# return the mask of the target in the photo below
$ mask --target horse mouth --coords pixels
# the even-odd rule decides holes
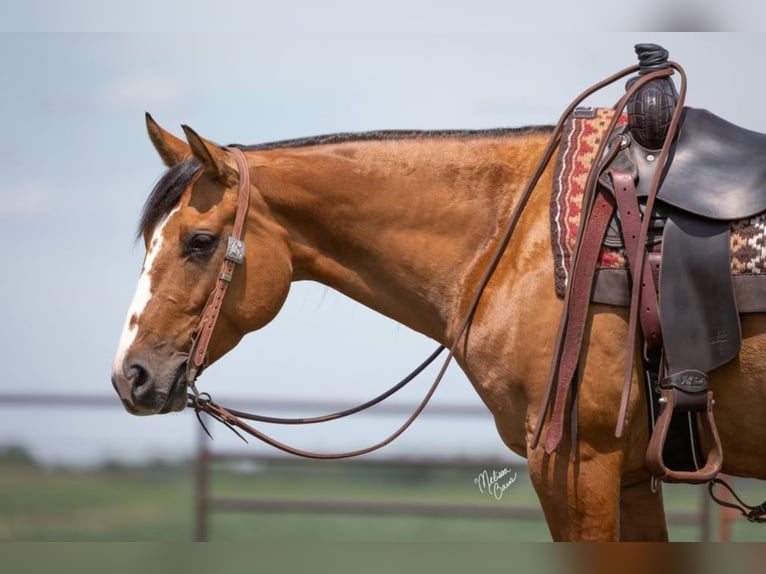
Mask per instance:
[[[187,396],[186,373],[187,364],[184,360],[177,369],[171,385],[169,389],[164,403],[158,412],[160,414],[165,414],[171,412],[175,412],[183,410],[187,404]]]

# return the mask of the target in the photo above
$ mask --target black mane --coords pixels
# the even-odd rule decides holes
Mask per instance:
[[[246,146],[235,144],[231,145],[245,151],[258,151],[371,141],[415,139],[422,138],[438,139],[455,138],[487,138],[550,133],[552,126],[528,126],[517,128],[503,128],[479,130],[440,130],[436,131],[418,130],[398,130],[340,133],[279,141]],[[152,190],[143,208],[138,229],[138,237],[152,229],[175,207],[184,191],[192,182],[201,169],[200,165],[195,159],[190,158],[167,170]]]
[[[518,135],[528,135],[540,133],[548,133],[552,132],[552,126],[529,126],[514,128],[500,128],[473,130],[393,130],[358,132],[349,132],[300,138],[250,145],[231,145],[245,151],[262,151],[276,149],[293,148],[371,141],[413,139],[424,138],[435,139],[458,138],[504,137]]]

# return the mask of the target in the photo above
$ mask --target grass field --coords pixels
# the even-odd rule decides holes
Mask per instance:
[[[0,465],[0,541],[188,541],[194,539],[194,476],[189,465],[83,470],[41,468],[25,465]],[[538,506],[533,490],[523,469],[512,469],[519,475],[499,501],[480,491],[474,482],[475,472],[468,470],[430,470],[418,473],[407,469],[356,467],[344,463],[311,463],[270,464],[255,470],[236,470],[228,466],[216,466],[210,475],[211,491],[215,497],[259,497],[294,501],[316,498],[327,500],[361,500],[457,504],[502,505],[522,507]],[[218,510],[213,512],[209,523],[209,539],[221,541],[392,542],[515,542],[551,540],[542,518],[534,519],[480,518],[322,514],[295,512],[243,512]],[[700,487],[666,486],[666,506],[671,510],[693,510],[700,500]],[[733,524],[732,537],[736,540],[766,540],[766,528],[739,520]],[[700,531],[697,525],[670,524],[671,540],[697,540]],[[747,501],[758,502],[758,483],[743,483],[742,494]]]

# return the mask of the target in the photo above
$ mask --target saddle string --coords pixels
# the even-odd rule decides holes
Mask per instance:
[[[446,373],[448,367],[467,331],[485,289],[492,277],[509,243],[526,205],[536,185],[550,161],[559,142],[565,121],[578,105],[587,97],[606,86],[629,74],[638,71],[639,65],[633,65],[601,81],[584,91],[565,109],[555,127],[542,156],[532,176],[527,183],[512,213],[503,235],[481,279],[462,322],[456,333],[453,343],[436,378],[422,400],[407,420],[393,433],[385,439],[367,448],[341,453],[314,453],[287,446],[267,436],[248,425],[230,411],[214,403],[208,395],[190,394],[188,406],[195,409],[198,415],[201,410],[223,423],[232,430],[236,427],[282,451],[308,458],[330,459],[349,458],[374,451],[390,443],[408,428],[427,405]]]
[[[656,44],[646,43],[640,43],[635,46],[636,53],[639,59],[640,70],[638,75],[644,75],[652,71],[666,69],[669,53],[667,50]]]
[[[708,484],[708,492],[712,499],[718,504],[722,506],[738,510],[749,522],[766,523],[766,501],[757,506],[751,506],[747,504],[737,495],[729,484],[723,480],[718,478],[713,478]],[[714,489],[716,485],[722,485],[736,500],[739,504],[726,501],[717,497],[714,493]]]

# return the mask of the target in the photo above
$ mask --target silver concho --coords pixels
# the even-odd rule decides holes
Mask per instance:
[[[245,244],[243,241],[230,236],[228,239],[228,243],[225,258],[230,261],[239,264],[244,261],[245,253]]]

